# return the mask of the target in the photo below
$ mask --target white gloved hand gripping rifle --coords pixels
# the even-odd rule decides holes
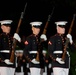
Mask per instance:
[[[72,45],[73,42],[71,34],[67,34],[67,38],[69,38],[69,41]]]
[[[31,62],[34,64],[39,64],[41,62],[36,61],[35,57],[34,60],[33,58]]]
[[[56,60],[58,63],[63,64],[66,62],[62,61],[62,59],[57,57]]]
[[[21,40],[20,36],[16,33],[14,33],[14,37],[12,38],[14,38],[20,42],[21,42]]]
[[[40,37],[42,40],[43,38],[45,42],[47,39],[46,35],[44,34],[43,33]]]

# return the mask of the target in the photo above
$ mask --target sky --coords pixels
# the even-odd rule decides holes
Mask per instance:
[[[33,21],[39,21],[43,22],[41,29],[41,32],[40,32],[42,35],[42,32],[44,28],[44,27],[46,24],[48,17],[48,15],[50,15],[52,16],[51,17],[48,25],[47,32],[46,34],[48,38],[56,33],[56,27],[55,23],[56,21],[60,21],[65,20],[63,21],[68,21],[66,33],[68,33],[69,25],[70,27],[74,14],[76,13],[75,10],[76,12],[75,8],[63,2],[56,2],[58,3],[54,2],[50,2],[55,0],[50,0],[52,1],[48,0],[23,0],[25,1],[19,0],[14,0],[16,1],[12,0],[8,1],[9,0],[5,1],[5,0],[1,2],[0,3],[0,20],[10,19],[13,20],[12,28],[11,33],[13,34],[15,33],[20,19],[21,13],[21,11],[22,13],[27,2],[27,6],[22,20],[21,19],[21,23],[19,33],[20,36],[27,36],[31,34],[32,33],[31,29],[31,25],[29,23]],[[74,38],[75,40],[76,33],[75,24],[76,24],[75,22],[72,30],[73,39]],[[53,14],[51,15],[52,12],[53,11]],[[54,12],[53,9],[53,7],[54,8]]]

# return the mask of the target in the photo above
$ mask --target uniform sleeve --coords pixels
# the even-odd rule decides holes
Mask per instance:
[[[54,38],[50,38],[50,40],[48,42],[48,53],[51,59],[55,61],[56,57],[53,53],[55,49],[55,42]]]
[[[25,40],[27,41],[24,42],[25,46],[24,51],[24,55],[28,61],[31,61],[29,54],[29,52],[31,48],[31,42],[29,38]]]
[[[2,48],[2,43],[1,45],[2,39],[1,35],[0,37],[0,50],[1,51]],[[0,56],[0,60],[4,60],[4,55],[3,57],[2,53],[0,52]]]

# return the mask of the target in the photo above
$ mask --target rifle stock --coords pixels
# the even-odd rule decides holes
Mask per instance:
[[[48,19],[46,23],[42,34],[46,34],[48,25],[50,20],[51,15],[48,15]]]
[[[51,14],[52,15],[48,15],[48,18],[43,31],[42,34],[46,34],[48,25],[51,18],[53,14],[55,8],[54,6]]]
[[[10,58],[10,62],[14,63],[14,60],[15,56],[14,58],[15,51],[17,40],[15,39],[13,39],[12,49]],[[16,33],[19,33],[20,26],[24,15],[27,4],[27,2],[24,9],[24,10],[21,14],[18,24],[16,31]]]
[[[51,15],[48,15],[48,18],[44,28],[42,34],[46,34],[48,25],[49,25],[50,18],[51,18],[53,14],[54,8],[53,9]],[[38,50],[36,58],[37,61],[40,61],[39,56],[40,46],[43,41],[41,39],[38,47]]]
[[[43,32],[43,34],[46,34],[46,31],[48,30],[46,30],[48,26],[50,20],[50,16],[49,14],[48,19],[45,25]],[[40,45],[42,41],[42,39],[38,45],[38,50],[36,58],[37,61],[40,61],[39,57]]]
[[[62,61],[66,60],[65,59],[67,46],[68,46],[69,40],[70,39],[66,38],[65,46],[64,47],[64,51],[62,57]],[[73,17],[71,24],[69,29],[68,34],[71,34],[73,25],[74,25],[74,21],[75,21],[76,14],[74,14]]]

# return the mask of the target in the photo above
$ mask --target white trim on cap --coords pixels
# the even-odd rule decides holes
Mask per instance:
[[[6,24],[10,24],[14,21],[10,20],[2,20],[4,21],[0,21],[1,25]]]
[[[40,22],[36,21],[38,22],[31,22],[30,24],[33,26],[41,26],[42,22]]]
[[[65,24],[69,22],[66,21],[59,21],[54,23],[57,25],[67,25]]]
[[[14,52],[19,53],[23,53],[23,50],[17,50]]]
[[[43,53],[47,53],[44,49],[42,52]]]

